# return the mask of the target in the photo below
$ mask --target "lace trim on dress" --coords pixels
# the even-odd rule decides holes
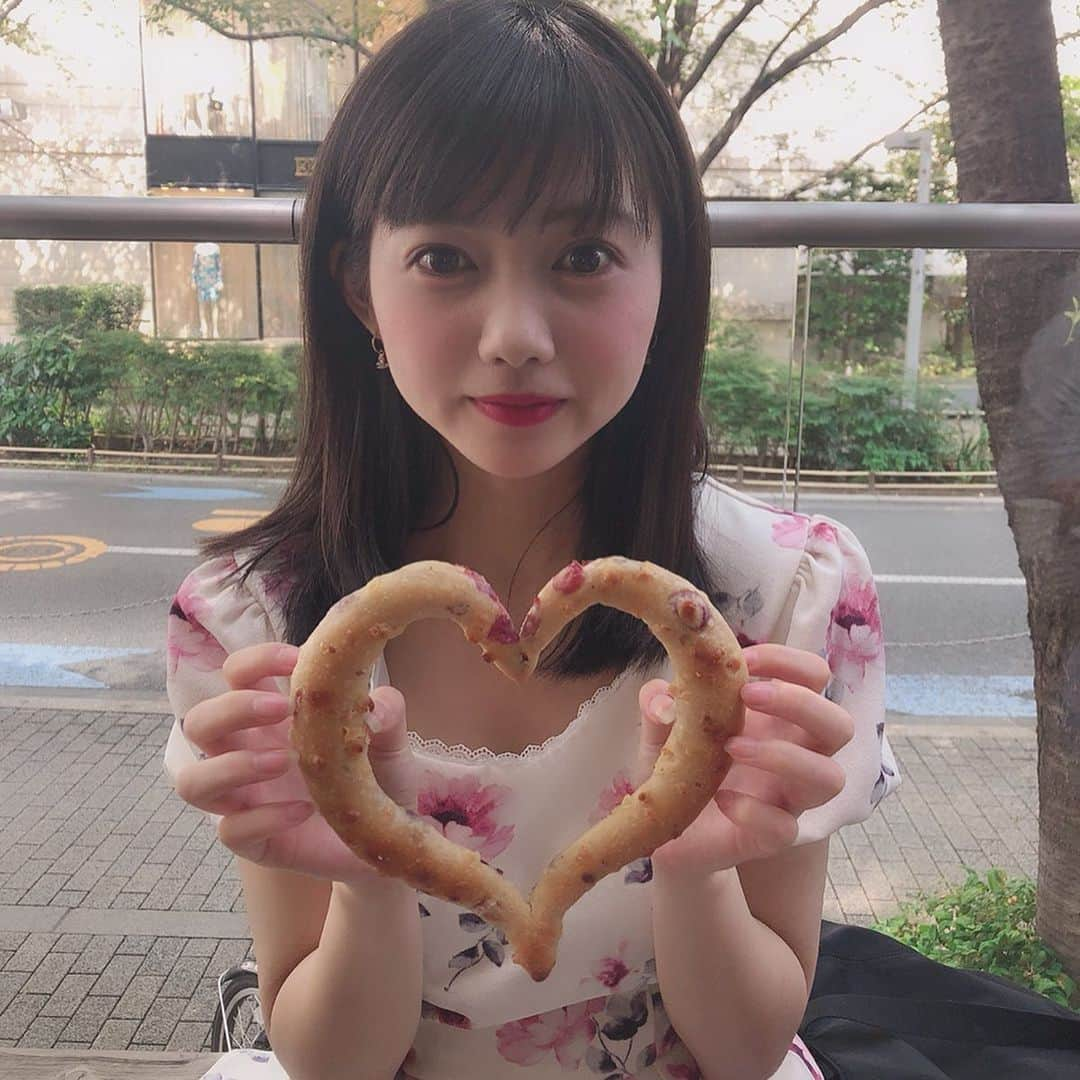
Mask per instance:
[[[466,763],[489,762],[510,762],[536,758],[566,740],[581,723],[586,715],[603,699],[617,691],[630,674],[630,668],[626,668],[609,684],[599,689],[580,705],[576,715],[566,728],[544,740],[543,744],[529,744],[520,753],[508,752],[497,753],[486,747],[473,748],[461,744],[449,745],[438,739],[423,739],[410,729],[406,734],[413,749],[448,760]],[[381,657],[378,666],[384,680],[387,673]]]

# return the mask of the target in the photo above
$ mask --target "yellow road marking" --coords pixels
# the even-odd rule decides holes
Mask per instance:
[[[259,511],[246,509],[216,509],[212,511],[212,517],[199,520],[193,523],[193,528],[198,531],[214,533],[234,532],[246,528],[259,520],[266,515],[267,511]]]
[[[27,571],[61,567],[81,563],[97,557],[106,552],[108,545],[101,541],[92,538],[64,535],[22,535],[0,537],[0,571]]]

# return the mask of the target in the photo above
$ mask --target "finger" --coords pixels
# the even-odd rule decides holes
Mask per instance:
[[[716,804],[721,811],[737,828],[740,861],[769,857],[792,845],[798,836],[798,825],[794,816],[782,809],[762,801],[752,796],[722,788],[715,797]]]
[[[805,686],[777,680],[744,684],[740,693],[744,704],[750,709],[776,716],[805,730],[810,737],[810,744],[822,753],[832,755],[849,742],[854,734],[854,721],[846,710]]]
[[[218,822],[218,835],[222,842],[233,851],[252,862],[279,866],[286,862],[280,849],[286,833],[301,824],[311,816],[315,806],[310,802],[270,803],[226,815]]]
[[[638,757],[633,770],[633,782],[636,787],[648,779],[652,772],[660,752],[670,732],[674,716],[674,700],[669,693],[670,685],[666,680],[657,679],[645,684],[639,692],[639,704],[641,712],[641,721]]]
[[[295,667],[299,651],[296,646],[280,643],[261,643],[240,649],[228,655],[222,667],[222,672],[231,689],[264,689],[277,692],[279,688],[272,677],[288,677]]]
[[[279,723],[289,714],[289,699],[282,694],[253,690],[236,690],[199,702],[180,719],[181,730],[189,742],[208,754],[222,753],[231,749],[239,749],[250,744],[241,734],[249,729],[265,727]]]
[[[755,740],[740,736],[727,741],[725,748],[735,761],[770,774],[779,782],[775,789],[780,795],[778,802],[782,809],[796,815],[808,809],[822,805],[838,795],[845,785],[846,775],[842,767],[833,759],[801,746],[781,740]]]
[[[767,678],[778,679],[806,687],[819,694],[823,692],[831,678],[831,671],[825,658],[808,651],[777,643],[763,643],[746,648],[743,654],[750,676],[756,678]]]
[[[415,808],[417,792],[416,769],[411,746],[408,740],[405,699],[398,689],[391,686],[382,686],[372,692],[375,709],[368,714],[367,721],[372,732],[369,753],[372,768],[380,787],[391,798],[400,805],[410,809]]]
[[[232,751],[187,765],[177,773],[175,789],[180,798],[191,805],[210,813],[221,815],[248,808],[261,801],[272,801],[272,794],[262,786],[284,776],[296,764],[296,753],[288,749],[258,752],[247,750]]]

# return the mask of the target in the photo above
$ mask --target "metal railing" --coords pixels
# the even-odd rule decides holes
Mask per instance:
[[[198,453],[174,451],[110,450],[93,447],[48,448],[0,446],[0,466],[84,469],[102,469],[110,471],[248,475],[270,477],[287,477],[293,469],[294,458],[208,452]],[[883,494],[931,494],[984,496],[997,493],[997,473],[992,471],[921,472],[801,469],[800,488],[829,492]],[[738,489],[764,492],[783,491],[790,469],[746,464],[713,463],[708,469],[711,475]]]
[[[806,252],[802,327],[799,333],[798,302],[793,315],[785,446],[790,446],[791,424],[795,424],[794,506],[802,484],[880,491],[899,488],[984,492],[995,488],[995,474],[950,474],[895,483],[892,477],[868,472],[849,477],[813,476],[801,467],[802,434],[813,249],[867,248],[977,250],[1080,251],[1080,206],[1069,204],[943,204],[734,201],[711,200],[707,203],[713,248],[798,248]],[[214,241],[226,243],[297,244],[306,200],[302,198],[233,199],[182,197],[120,196],[116,197],[0,196],[0,239],[91,241]],[[786,500],[791,463],[787,456],[777,478],[747,466],[730,466],[737,486],[764,487],[779,483]],[[145,454],[116,452],[113,467],[166,467]],[[210,468],[260,470],[260,466],[219,454]],[[798,403],[793,416],[790,407],[796,354],[799,358]],[[94,450],[80,450],[85,466],[95,465]],[[200,469],[179,461],[173,454],[174,468]]]
[[[1080,206],[1069,204],[945,204],[713,201],[707,203],[714,248],[808,248],[991,249],[1080,251]],[[292,244],[299,240],[304,198],[221,199],[210,197],[125,197],[0,196],[0,239],[202,241]]]

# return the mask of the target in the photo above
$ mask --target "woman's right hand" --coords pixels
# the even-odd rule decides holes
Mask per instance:
[[[187,803],[220,817],[217,835],[234,853],[262,866],[284,869],[355,885],[369,880],[376,871],[347,847],[314,806],[289,739],[291,721],[288,698],[277,691],[273,677],[291,675],[299,652],[296,646],[269,643],[246,647],[228,656],[222,670],[230,689],[191,708],[182,720],[182,730],[189,742],[206,756],[179,769],[174,790]],[[368,716],[373,730],[368,757],[381,787],[391,798],[410,809],[415,807],[416,783],[412,754],[406,736],[405,702],[400,692],[389,686],[374,690],[375,711]]]

